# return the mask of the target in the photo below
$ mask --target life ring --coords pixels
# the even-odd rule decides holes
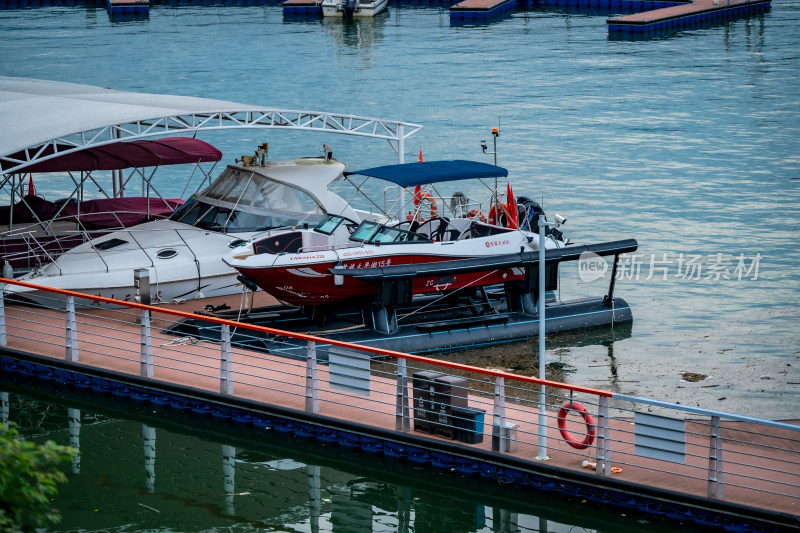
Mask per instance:
[[[488,219],[488,223],[494,225],[508,227],[508,222],[510,218],[506,205],[502,204],[494,204],[491,208],[489,212]]]
[[[558,427],[562,437],[571,447],[578,449],[587,449],[593,442],[596,435],[596,428],[593,418],[582,404],[574,401],[567,401],[562,406],[558,413]],[[566,415],[572,410],[578,412],[583,418],[587,428],[585,437],[582,441],[578,441],[570,432],[566,430]]]
[[[426,218],[420,217],[420,221],[430,220],[437,217],[438,213],[438,208],[437,204],[435,200],[430,193],[424,192],[419,194],[419,201],[414,203],[418,206],[418,211],[421,216],[421,212],[422,208],[421,205],[423,201],[428,202],[429,206],[428,210],[430,216]]]
[[[471,219],[472,219],[476,218],[482,222],[486,222],[486,218],[484,214],[478,209],[473,209],[468,212],[466,218]]]

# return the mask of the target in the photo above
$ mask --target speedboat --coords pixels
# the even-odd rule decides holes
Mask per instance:
[[[49,263],[18,278],[31,283],[128,301],[135,300],[134,270],[146,269],[149,280],[151,304],[231,294],[242,291],[236,271],[221,261],[221,257],[256,234],[282,243],[287,232],[315,226],[328,213],[335,213],[358,222],[363,215],[350,207],[343,199],[327,190],[327,186],[343,174],[347,165],[329,156],[271,161],[257,151],[255,156],[244,156],[241,164],[229,165],[209,187],[193,195],[167,219],[153,221],[110,233],[76,247]],[[53,303],[53,294],[19,286],[6,286],[6,297],[46,305]]]
[[[362,192],[368,189],[366,182],[354,181],[356,175],[385,180],[400,188],[395,211],[406,214],[404,218],[357,221],[341,213],[329,213],[314,227],[296,229],[283,235],[280,241],[269,235],[256,235],[245,245],[237,247],[223,260],[254,284],[284,303],[297,306],[314,306],[368,303],[376,301],[381,285],[399,269],[406,273],[410,264],[422,272],[413,278],[410,290],[413,296],[434,293],[448,293],[525,279],[524,269],[496,264],[493,258],[510,254],[547,248],[561,248],[566,244],[560,232],[551,230],[542,243],[536,230],[538,217],[545,215],[537,203],[524,198],[517,200],[509,184],[504,195],[498,194],[497,179],[507,177],[508,171],[501,167],[470,161],[433,161],[379,167],[345,174]],[[488,199],[479,202],[460,191],[447,195],[440,194],[443,184],[458,180],[467,180],[480,182],[479,190],[488,191]],[[454,265],[470,262],[472,266],[454,273],[425,274],[426,266],[445,262]],[[407,187],[415,187],[413,195]]]
[[[389,0],[323,0],[321,4],[324,17],[372,17],[386,9]]]

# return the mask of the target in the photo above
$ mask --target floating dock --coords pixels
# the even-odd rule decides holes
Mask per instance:
[[[0,379],[15,386],[39,386],[115,400],[122,405],[143,405],[154,411],[175,410],[212,420],[367,453],[437,471],[505,486],[510,497],[531,498],[541,491],[576,498],[590,506],[612,507],[629,516],[662,519],[684,528],[703,527],[734,531],[775,531],[800,527],[800,470],[800,426],[549,381],[378,348],[367,347],[190,312],[220,305],[221,298],[195,301],[178,309],[174,306],[153,307],[43,288],[67,298],[66,307],[48,309],[11,305],[0,298]],[[300,360],[231,344],[234,329],[305,342],[306,356]],[[201,320],[221,329],[219,342],[166,333],[176,320]],[[119,305],[120,309],[82,309],[73,301],[86,299]],[[323,363],[317,356],[324,345],[333,356]]]
[[[516,10],[517,6],[516,0],[464,0],[450,7],[450,18],[451,22],[462,23],[488,23],[504,17]]]
[[[659,8],[635,14],[612,18],[607,20],[608,29],[609,33],[657,33],[706,25],[768,12],[771,8],[771,0],[696,0],[689,3]],[[641,2],[647,6],[656,2]]]
[[[106,0],[106,6],[111,18],[142,18],[149,16],[150,0]]]
[[[321,17],[322,13],[321,2],[318,0],[287,0],[282,3],[283,13],[286,16],[301,17]]]

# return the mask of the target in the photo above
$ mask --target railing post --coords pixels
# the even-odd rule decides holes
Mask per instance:
[[[498,376],[495,379],[495,385],[493,413],[492,451],[499,452],[507,451],[507,445],[504,445],[506,429],[505,406],[504,377]]]
[[[66,352],[66,360],[75,362],[78,361],[79,357],[77,342],[76,317],[74,297],[70,295],[66,297],[66,336],[65,340]]]
[[[396,403],[396,430],[406,432],[410,431],[409,404],[407,381],[406,358],[397,358],[397,380]]]
[[[140,340],[140,375],[143,377],[153,377],[154,373],[152,353],[151,333],[150,320],[150,311],[144,308],[141,313]]]
[[[220,351],[221,349],[220,368],[220,393],[225,394],[233,394],[234,389],[232,361],[230,326],[226,324],[222,324],[220,330],[221,338]]]
[[[722,450],[721,427],[719,416],[711,416],[710,425],[709,459],[708,476],[708,497],[712,498],[723,499],[723,483]]]
[[[598,435],[596,447],[596,464],[595,469],[597,474],[609,475],[610,471],[610,425],[608,415],[608,397],[602,396],[599,399],[598,414]]]
[[[7,346],[6,320],[5,319],[4,294],[3,288],[0,288],[0,346]]]
[[[305,402],[305,410],[314,413],[319,412],[318,377],[317,374],[317,360],[316,343],[313,341],[307,341],[306,371]]]

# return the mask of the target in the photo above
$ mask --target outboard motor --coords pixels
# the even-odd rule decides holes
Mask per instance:
[[[344,16],[352,16],[354,12],[358,9],[358,0],[343,0],[344,12]]]
[[[538,202],[523,196],[517,197],[518,217],[520,224],[520,229],[538,233],[539,230],[538,225],[540,215],[546,220],[548,220],[543,210]],[[556,240],[563,241],[563,233],[555,227],[549,226],[545,229],[545,234]]]
[[[518,210],[518,219],[520,223],[520,229],[533,232],[538,232],[538,224],[539,216],[546,216],[542,208],[536,201],[526,197],[521,196],[516,199]]]

